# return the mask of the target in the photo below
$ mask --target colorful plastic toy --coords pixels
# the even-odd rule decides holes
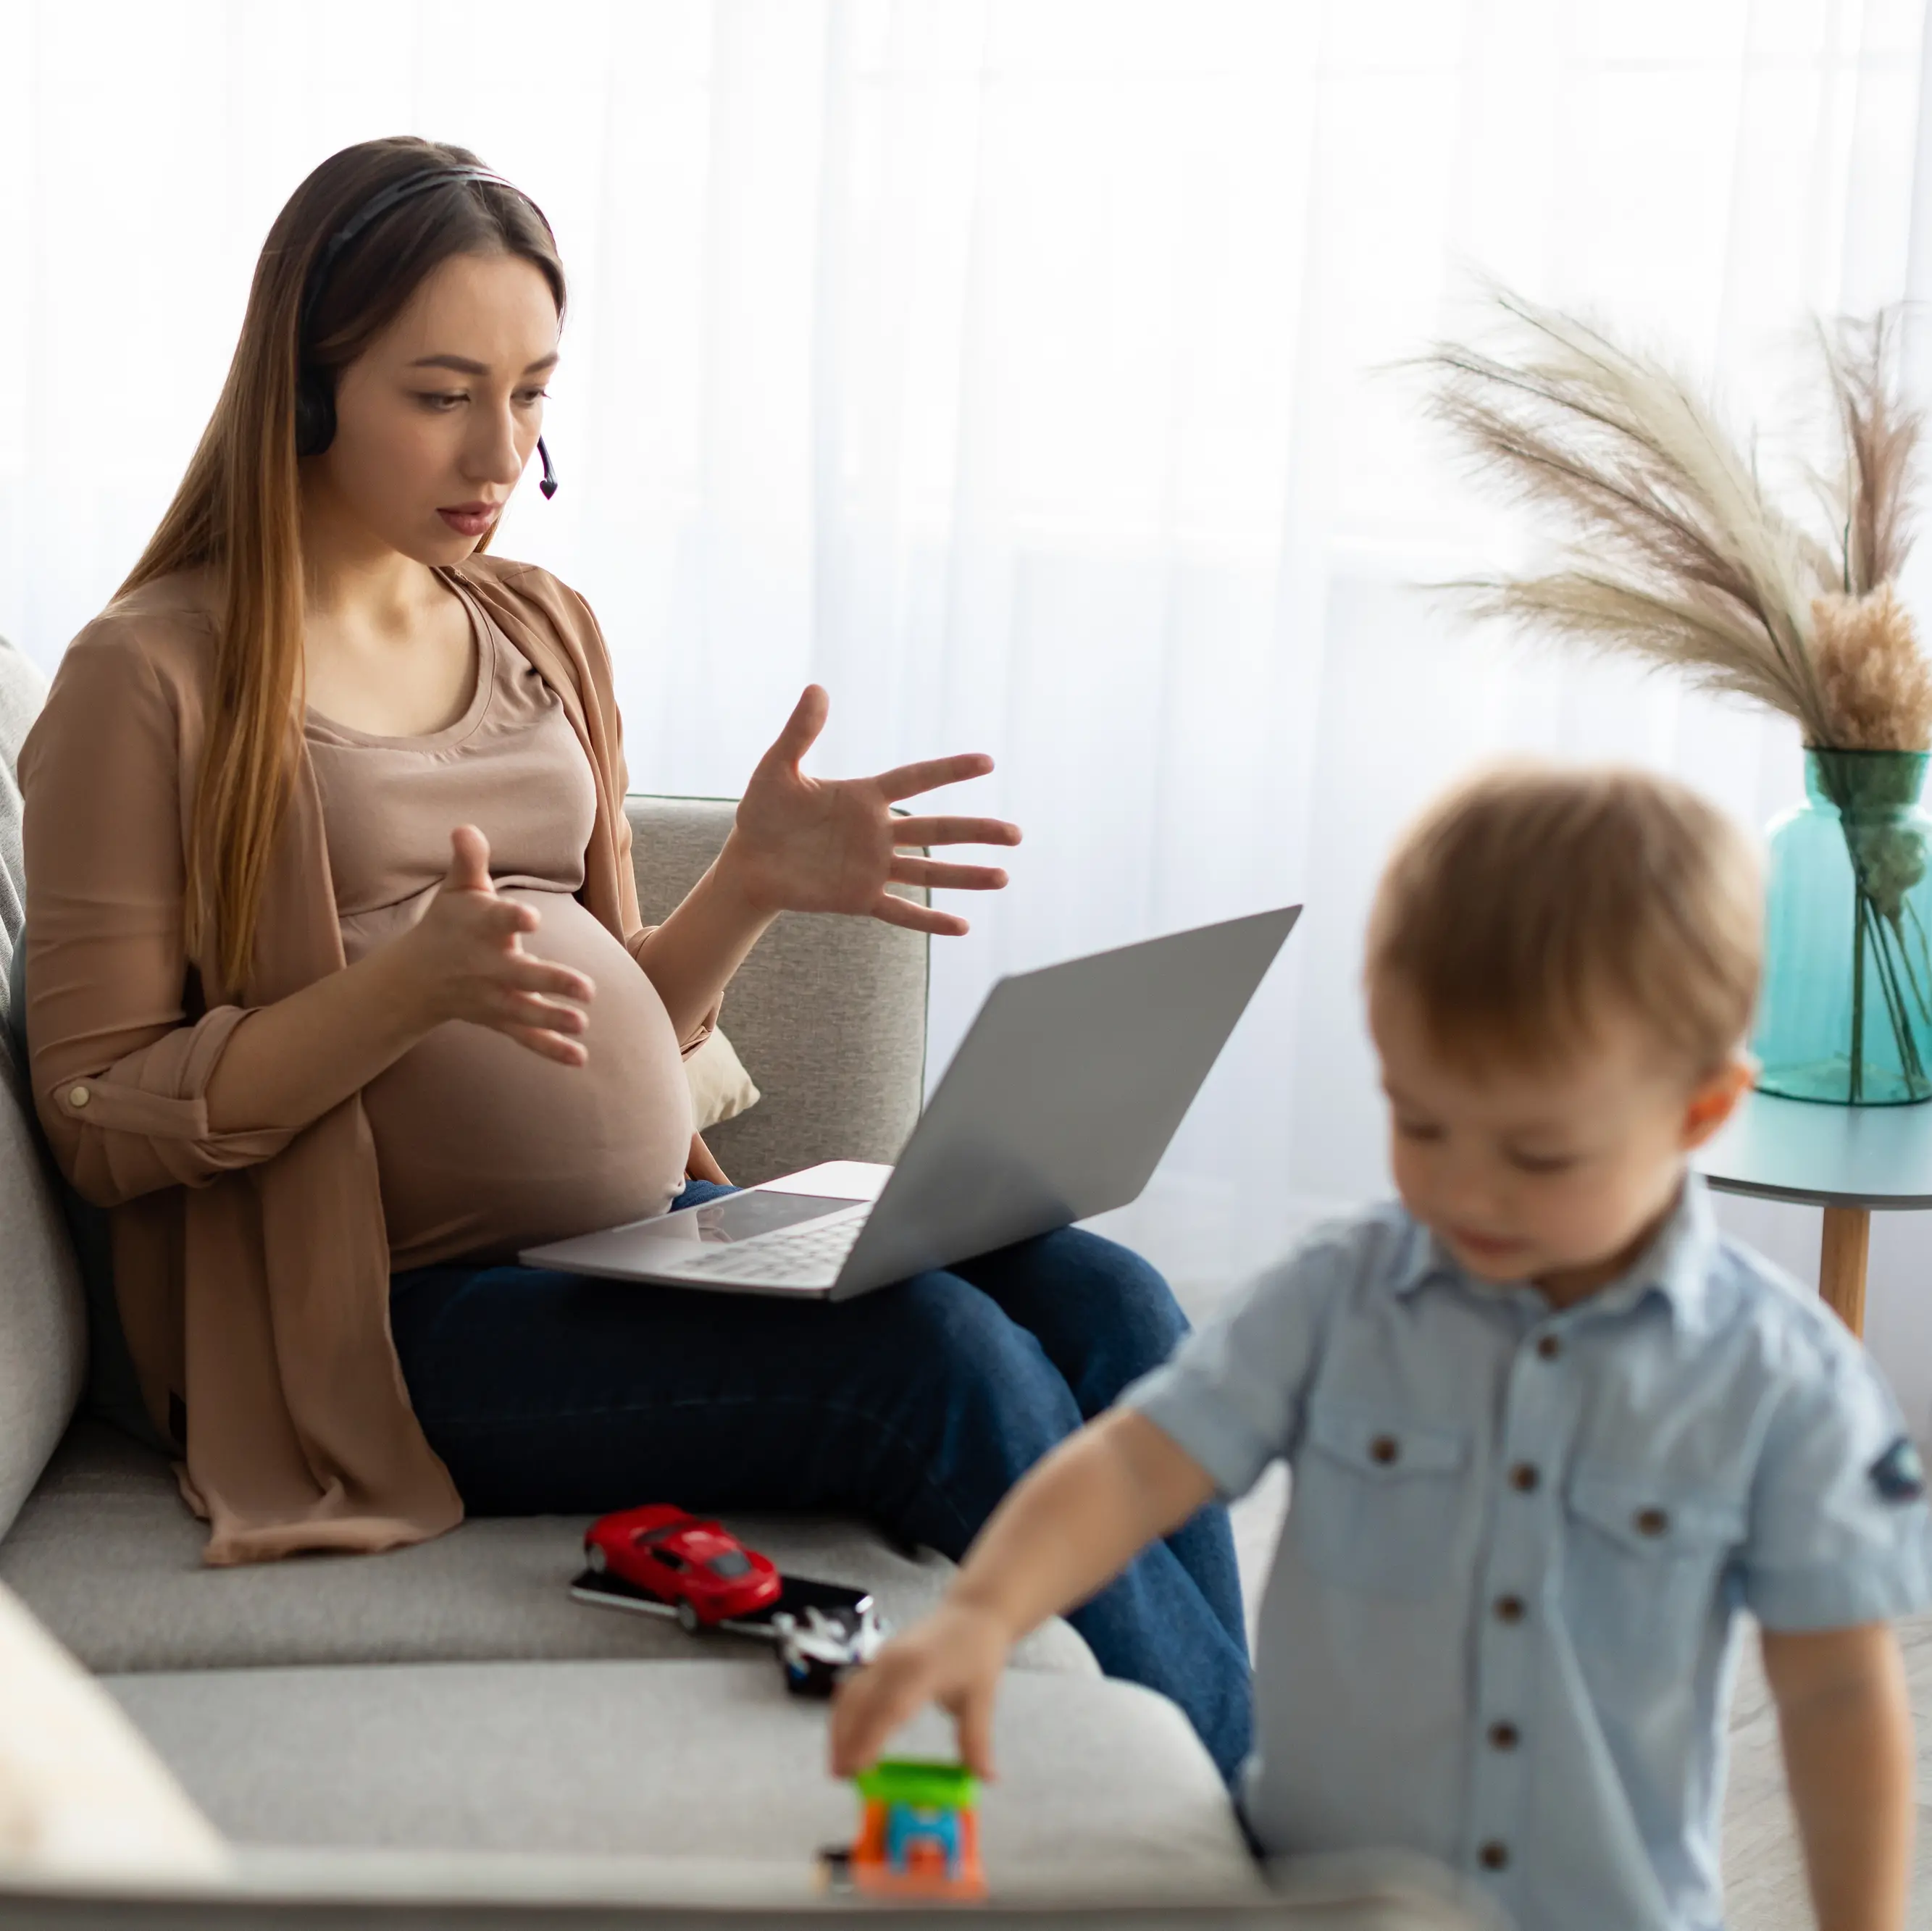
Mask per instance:
[[[690,1633],[765,1608],[778,1600],[782,1589],[782,1579],[768,1558],[744,1547],[716,1522],[697,1518],[672,1505],[656,1504],[608,1515],[593,1523],[585,1535],[586,1562],[592,1572],[615,1575],[674,1606],[680,1624]]]
[[[832,1879],[867,1894],[965,1900],[984,1897],[987,1889],[980,1855],[976,1779],[961,1765],[927,1761],[883,1759],[854,1780],[862,1805],[860,1834],[848,1849],[826,1854]]]

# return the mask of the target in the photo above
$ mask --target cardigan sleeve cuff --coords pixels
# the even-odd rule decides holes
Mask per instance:
[[[299,1128],[262,1128],[223,1132],[210,1129],[206,1093],[231,1038],[254,1009],[224,1005],[95,1074],[69,1075],[43,1090],[44,1105],[58,1123],[50,1137],[71,1150],[67,1163],[76,1190],[98,1204],[111,1205],[166,1185],[204,1185],[220,1174],[260,1163],[283,1150]]]

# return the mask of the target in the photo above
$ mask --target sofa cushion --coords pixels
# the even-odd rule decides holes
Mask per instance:
[[[908,1138],[923,1100],[928,945],[923,937],[862,918],[789,915],[778,919],[738,973],[726,995],[723,1021],[761,1095],[759,1104],[706,1133],[708,1144],[732,1179],[748,1185],[834,1158],[890,1162]],[[646,924],[662,920],[712,862],[730,830],[736,807],[731,802],[633,796],[626,800],[640,910]]]
[[[0,1536],[4,1536],[66,1429],[81,1393],[87,1358],[86,1306],[73,1247],[31,1114],[24,1069],[17,1065],[4,1027],[0,1027]]]
[[[22,859],[22,809],[16,774],[20,747],[44,701],[48,684],[40,670],[17,648],[0,638],[0,985],[4,983],[8,964],[24,916],[24,877]]]
[[[788,1696],[774,1667],[658,1661],[170,1673],[108,1679],[106,1686],[218,1828],[241,1843],[697,1855],[808,1870],[819,1848],[851,1837],[857,1812],[850,1789],[826,1773],[824,1706]],[[1122,1894],[1138,1885],[1253,1894],[1262,1888],[1218,1775],[1178,1710],[1154,1693],[1117,1682],[1014,1672],[1003,1686],[994,1735],[1000,1777],[981,1797],[983,1854],[990,1881],[1012,1888],[1073,1881]],[[928,1711],[900,1739],[909,1753],[951,1755],[950,1726]]]
[[[568,1597],[566,1585],[581,1567],[582,1517],[474,1519],[445,1537],[380,1555],[312,1555],[238,1568],[208,1569],[200,1559],[206,1531],[188,1511],[164,1459],[94,1420],[78,1420],[0,1550],[0,1579],[87,1667],[101,1672],[328,1663],[670,1657],[725,1661],[760,1652],[730,1633],[692,1639],[668,1619],[584,1605]],[[785,1570],[872,1589],[886,1620],[900,1627],[932,1606],[952,1573],[952,1565],[932,1552],[899,1552],[857,1525],[818,1518],[735,1518],[732,1526]],[[1019,1660],[1029,1668],[1097,1675],[1090,1652],[1070,1627],[1056,1621],[1028,1639]]]
[[[22,808],[16,776],[20,748],[45,698],[46,679],[18,649],[0,639],[0,1535],[3,1537],[55,1447],[79,1399],[87,1363],[86,1321],[80,1275],[53,1174],[34,1120],[20,1029],[13,995],[20,978],[15,954],[24,922],[25,887],[22,845]]]
[[[0,1023],[0,1535],[3,1537],[56,1444],[78,1399],[86,1362],[85,1313],[73,1252],[32,1120],[26,1069],[16,1056],[9,1025]],[[0,639],[0,1021],[8,1018],[10,969],[23,916],[24,880],[21,860],[21,802],[14,775],[20,745],[44,698],[46,681],[22,652]]]

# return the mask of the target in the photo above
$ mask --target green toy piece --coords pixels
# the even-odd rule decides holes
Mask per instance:
[[[963,1765],[928,1760],[882,1759],[852,1780],[862,1798],[871,1801],[908,1804],[922,1808],[963,1810],[976,1805],[979,1789],[976,1779]]]

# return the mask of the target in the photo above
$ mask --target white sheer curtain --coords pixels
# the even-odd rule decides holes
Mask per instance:
[[[1379,1112],[1353,988],[1360,919],[1387,840],[1424,799],[1469,760],[1503,747],[1642,759],[1684,773],[1753,824],[1798,795],[1793,738],[1759,717],[1472,636],[1414,584],[1512,554],[1520,533],[1472,500],[1394,364],[1466,321],[1472,268],[1675,346],[1750,407],[1788,409],[1807,317],[1922,294],[1932,274],[1932,179],[1921,128],[1922,7],[1898,0],[746,0],[296,6],[0,0],[0,625],[47,664],[118,580],[166,499],[220,382],[261,235],[299,176],[340,144],[405,130],[464,142],[527,187],[550,213],[574,276],[574,303],[549,429],[565,491],[519,502],[499,544],[574,581],[600,610],[619,665],[634,782],[646,789],[734,791],[808,676],[833,691],[824,769],[970,745],[1000,759],[976,798],[1027,825],[1012,890],[936,958],[933,1044],[940,1063],[994,974],[1190,922],[1305,897],[1304,924],[1128,1228],[1178,1273],[1218,1276],[1251,1264],[1312,1215],[1383,1186]],[[1872,1333],[1922,1422],[1932,1417],[1932,1356],[1911,1319],[1930,1243],[1904,1219],[1878,1230]],[[1736,1222],[1808,1273],[1816,1217],[1783,1209],[1726,1209]]]

